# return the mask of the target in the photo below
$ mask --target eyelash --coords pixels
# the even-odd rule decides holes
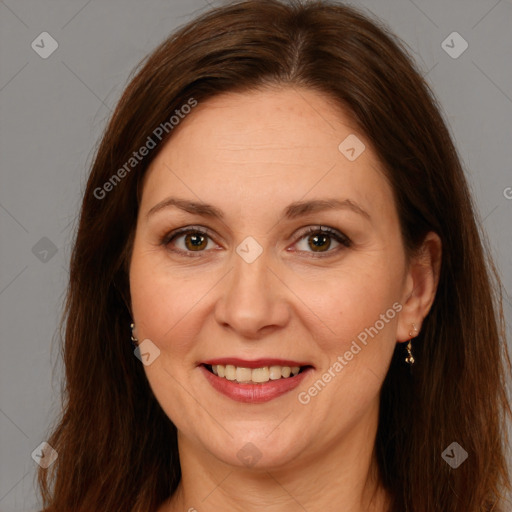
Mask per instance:
[[[329,227],[321,226],[310,226],[300,234],[296,243],[309,235],[316,234],[322,234],[331,236],[344,247],[347,248],[351,247],[352,243],[348,237],[339,231]],[[206,229],[201,227],[190,226],[169,233],[164,236],[161,241],[161,245],[168,247],[174,240],[182,235],[190,234],[191,233],[212,238]],[[318,258],[322,258],[327,257],[339,252],[343,248],[339,247],[334,249],[323,252],[311,252],[309,257]],[[201,253],[207,251],[184,251],[181,249],[168,249],[188,257],[198,257]],[[310,251],[300,251],[308,253]]]

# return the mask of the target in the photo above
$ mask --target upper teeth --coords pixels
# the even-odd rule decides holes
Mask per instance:
[[[278,366],[263,367],[251,369],[252,368],[237,367],[233,365],[212,365],[212,370],[215,375],[225,378],[231,381],[236,381],[239,383],[264,383],[270,380],[277,380],[281,378],[287,378],[291,375],[295,376],[300,372],[300,367]]]

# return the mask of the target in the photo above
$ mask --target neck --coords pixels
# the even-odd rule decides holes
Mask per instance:
[[[358,422],[350,432],[346,433],[331,446],[324,446],[323,452],[307,459],[295,460],[281,467],[265,468],[247,468],[228,465],[214,457],[193,441],[179,433],[178,438],[182,475],[181,482],[172,497],[160,507],[159,512],[189,511],[210,512],[221,510],[228,512],[254,512],[264,510],[271,512],[294,512],[298,510],[318,511],[335,509],[345,512],[387,512],[389,508],[389,495],[382,486],[373,449],[375,442],[377,423],[377,411],[373,411],[375,421]]]

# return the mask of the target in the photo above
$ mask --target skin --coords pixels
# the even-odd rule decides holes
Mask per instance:
[[[200,104],[183,120],[151,165],[145,177],[130,267],[131,301],[138,340],[150,339],[161,353],[144,371],[162,408],[177,427],[182,475],[178,490],[158,511],[211,511],[386,511],[388,497],[381,485],[372,453],[378,423],[379,395],[396,343],[408,341],[413,323],[419,329],[432,304],[438,280],[441,245],[438,236],[430,232],[417,256],[406,258],[392,192],[368,140],[332,101],[315,91],[288,87],[221,95]],[[315,367],[297,389],[263,404],[240,404],[215,391],[206,380],[197,364],[210,358],[228,356],[249,359],[268,357],[307,361]],[[299,403],[298,394],[309,389],[344,354],[360,333],[377,322],[397,302],[401,309],[308,404]],[[279,219],[284,208],[294,201],[313,199],[349,199],[367,212],[370,218],[348,208],[317,211],[292,220]],[[223,211],[223,221],[169,207],[147,216],[150,209],[170,196],[208,203]],[[304,228],[322,225],[338,230],[351,240],[349,248],[328,235],[317,252],[309,244],[316,234],[303,234]],[[199,252],[184,234],[165,245],[162,240],[172,231],[188,225],[210,230]],[[367,147],[355,161],[349,161],[337,147],[350,134],[355,134]],[[235,251],[248,235],[261,245],[262,254],[250,264]],[[254,467],[246,467],[236,455],[250,441],[262,456]]]

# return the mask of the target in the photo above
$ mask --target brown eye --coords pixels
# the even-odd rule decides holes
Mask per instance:
[[[299,252],[314,254],[319,256],[335,254],[342,246],[347,248],[351,246],[351,240],[342,233],[332,228],[318,226],[308,228],[301,236],[297,244]],[[201,253],[213,248],[208,246],[210,241],[214,247],[213,240],[209,234],[201,229],[194,229],[189,227],[169,234],[163,238],[161,243],[173,251],[187,255],[193,255],[190,253]],[[333,249],[333,242],[335,245]]]
[[[315,227],[311,227],[305,232],[303,232],[297,245],[299,251],[319,254],[328,253],[327,255],[333,253],[337,253],[341,246],[350,247],[351,243],[350,239],[340,232],[331,228],[319,226]],[[307,245],[303,243],[307,241]],[[333,246],[333,241],[335,245]]]
[[[163,238],[162,245],[169,247],[170,250],[174,250],[177,252],[181,252],[185,254],[205,252],[208,247],[209,242],[211,242],[211,237],[204,231],[197,229],[192,229],[184,229],[170,234]]]
[[[187,249],[193,251],[198,251],[205,248],[207,245],[207,237],[196,232],[186,234],[184,239]]]
[[[324,249],[328,250],[331,245],[330,235],[320,234],[315,235],[310,235],[308,238],[308,244],[310,248],[314,251],[321,251]]]

